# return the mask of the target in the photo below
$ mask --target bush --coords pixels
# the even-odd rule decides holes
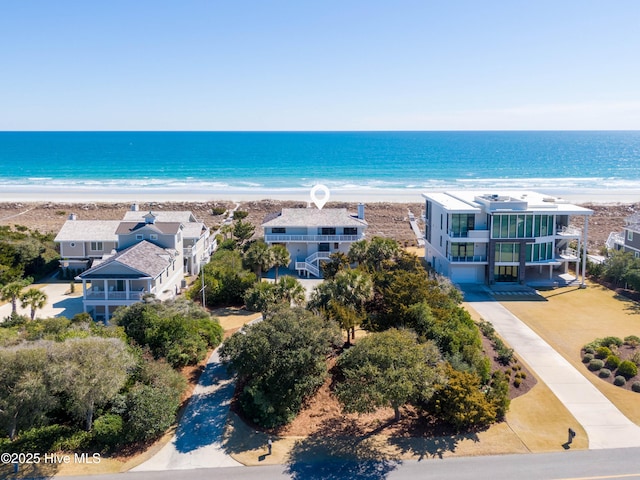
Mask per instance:
[[[524,380],[525,379],[527,378],[527,374],[523,371],[521,371],[520,374],[520,378]]]
[[[583,348],[586,354],[591,354],[591,355],[595,354],[595,347],[594,347],[590,345],[587,345]]]
[[[58,439],[53,446],[54,451],[61,451],[73,453],[74,452],[86,451],[90,446],[94,439],[94,435],[93,431],[89,432],[82,430],[78,430],[69,436]]]
[[[612,355],[612,352],[609,347],[603,346],[596,348],[596,350],[595,357],[599,359],[605,359],[611,355]]]
[[[122,418],[120,415],[112,414],[106,414],[98,418],[97,418],[93,425],[93,429],[96,441],[102,446],[113,447],[119,444],[123,439],[123,427],[124,423]]]
[[[621,338],[613,336],[609,336],[604,338],[600,341],[601,346],[609,347],[610,349],[614,344],[617,348],[618,347],[622,346],[624,342]]]
[[[617,386],[624,386],[626,382],[625,376],[619,375],[617,376],[616,376],[613,383]]]
[[[635,335],[631,335],[624,338],[624,343],[634,348],[640,345],[640,337],[639,337]]]
[[[611,376],[611,370],[610,370],[607,368],[602,368],[599,372],[599,377],[603,378],[607,378]]]
[[[637,365],[640,366],[640,351],[635,351],[632,356],[630,360],[631,361]]]
[[[514,351],[510,348],[508,348],[503,345],[502,347],[497,349],[496,352],[497,354],[496,359],[500,364],[505,366],[509,364],[512,360]]]
[[[245,219],[248,215],[248,211],[236,210],[233,214],[234,221],[235,220],[240,220]]]
[[[226,207],[222,206],[216,206],[218,207],[213,207],[211,211],[212,215],[216,216],[224,214],[227,211]]]
[[[519,388],[519,387],[521,384],[521,379],[519,378],[515,378],[513,382],[514,387]]]
[[[627,379],[636,376],[638,373],[638,368],[634,362],[627,360],[621,362],[617,370],[618,374],[627,378]]]
[[[604,361],[599,359],[594,359],[589,362],[588,366],[589,370],[593,371],[597,371],[604,367]]]
[[[620,363],[621,363],[621,359],[615,355],[611,355],[609,356],[608,356],[605,362],[605,366],[610,369],[614,370],[619,367]]]
[[[582,361],[583,363],[587,364],[592,360],[594,359],[594,354],[592,353],[587,353],[583,356]]]
[[[637,381],[633,383],[631,389],[635,392],[640,393],[640,382]]]

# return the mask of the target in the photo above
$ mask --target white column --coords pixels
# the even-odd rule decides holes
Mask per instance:
[[[582,279],[581,288],[586,288],[585,282],[586,272],[587,244],[588,246],[588,216],[585,216],[584,229],[584,251],[582,261]]]
[[[108,283],[106,279],[103,280],[103,281],[104,299],[107,300],[108,298]]]

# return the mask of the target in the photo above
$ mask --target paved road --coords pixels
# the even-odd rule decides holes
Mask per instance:
[[[483,286],[465,285],[463,289],[465,299],[485,320],[490,321],[501,337],[516,351],[518,355],[554,393],[587,432],[590,449],[640,447],[640,428],[626,417],[590,382],[565,359],[526,325],[498,302],[493,299]]]
[[[73,480],[195,480],[213,479],[236,480],[277,480],[284,479],[307,480],[405,480],[423,479],[446,480],[476,480],[487,479],[506,480],[589,479],[640,478],[640,449],[627,449],[567,451],[558,453],[449,458],[400,462],[378,461],[362,462],[304,463],[293,461],[287,465],[239,468],[200,469],[185,471],[142,472],[95,476],[77,476]]]

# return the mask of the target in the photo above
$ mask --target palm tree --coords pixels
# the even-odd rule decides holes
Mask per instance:
[[[244,260],[247,265],[254,270],[259,281],[262,277],[262,272],[270,269],[273,265],[273,255],[272,251],[266,243],[262,241],[256,241],[245,251]]]
[[[360,323],[364,317],[364,307],[365,303],[373,298],[374,293],[373,282],[371,277],[368,273],[357,270],[343,270],[337,273],[334,279],[333,297],[332,300],[344,306],[348,306],[353,312],[341,311],[339,315],[346,316],[351,326],[351,339],[355,338],[355,326]],[[349,341],[349,335],[347,335],[347,341]]]
[[[365,240],[361,240],[352,243],[348,253],[348,258],[351,263],[356,263],[360,264],[364,262],[367,258],[368,242]]]
[[[42,291],[36,288],[30,288],[20,296],[21,304],[22,308],[29,307],[31,311],[30,315],[32,322],[35,318],[35,314],[37,309],[42,309],[46,305],[47,299],[47,295]]]
[[[0,290],[0,300],[5,301],[10,300],[12,305],[12,314],[15,314],[17,310],[17,302],[21,295],[23,289],[27,286],[32,283],[32,278],[25,278],[27,279],[13,281],[3,286]]]
[[[275,281],[278,282],[278,271],[280,266],[286,266],[290,264],[291,258],[289,253],[285,246],[277,244],[271,247],[272,254],[273,258],[273,265],[275,268]]]
[[[301,305],[305,302],[306,296],[306,291],[302,284],[295,278],[291,276],[282,276],[277,284],[278,293],[280,297],[291,305],[292,303],[295,305]]]

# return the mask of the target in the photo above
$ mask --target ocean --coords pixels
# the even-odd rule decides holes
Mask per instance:
[[[399,189],[418,192],[431,189],[488,188],[564,189],[575,191],[583,188],[640,190],[640,131],[487,131],[439,132],[0,132],[0,188],[55,189],[151,190],[175,189],[220,192],[237,189],[261,191],[306,189],[321,182],[333,190]]]

